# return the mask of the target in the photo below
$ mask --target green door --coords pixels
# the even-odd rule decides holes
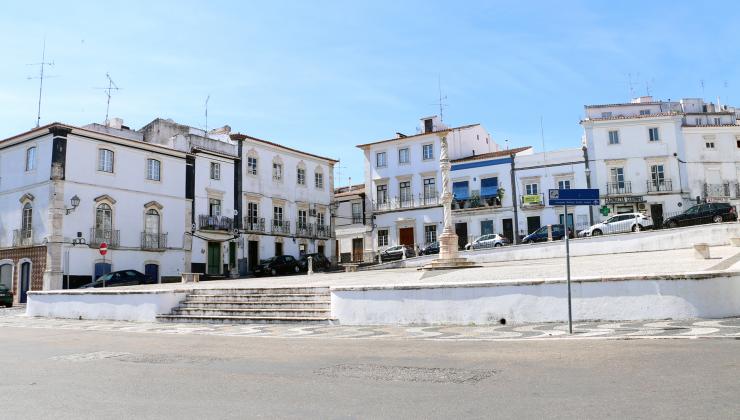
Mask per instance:
[[[207,274],[212,275],[216,275],[220,274],[221,257],[220,252],[220,244],[218,243],[208,242],[208,253]]]

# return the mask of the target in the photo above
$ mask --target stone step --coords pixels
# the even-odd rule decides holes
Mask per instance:
[[[279,309],[261,308],[245,310],[243,309],[219,309],[197,308],[176,308],[172,311],[172,315],[216,316],[260,317],[298,318],[302,318],[331,317],[331,311],[321,309],[317,310],[311,309]]]
[[[211,288],[205,289],[194,289],[191,294],[200,295],[275,295],[298,294],[324,294],[328,295],[330,292],[328,287],[280,287],[276,288],[221,288],[215,289]]]
[[[330,294],[304,293],[293,293],[289,294],[190,294],[186,296],[186,301],[194,300],[210,302],[232,302],[236,301],[243,302],[262,302],[269,301],[292,302],[322,302],[330,300]]]
[[[270,316],[264,317],[242,316],[201,316],[179,315],[159,315],[156,320],[163,322],[184,323],[228,324],[293,324],[297,323],[304,324],[328,324],[334,322],[334,319],[327,317],[280,317]]]
[[[206,309],[220,309],[224,308],[229,309],[275,308],[304,309],[324,309],[329,310],[331,305],[331,301],[270,301],[246,302],[239,300],[233,300],[222,302],[215,302],[203,300],[187,299],[180,306],[180,308],[195,309],[201,308]]]

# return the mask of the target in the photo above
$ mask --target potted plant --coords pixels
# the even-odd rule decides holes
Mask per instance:
[[[505,193],[505,189],[503,188],[498,188],[497,193],[497,197],[498,205],[501,206],[502,204]]]

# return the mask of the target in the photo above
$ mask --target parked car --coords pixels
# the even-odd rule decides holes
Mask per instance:
[[[578,233],[579,237],[599,236],[604,234],[632,232],[653,227],[652,220],[647,216],[641,213],[626,213],[612,216],[604,221],[596,224]]]
[[[663,225],[670,228],[710,223],[718,223],[726,221],[736,221],[738,216],[734,207],[728,203],[703,203],[691,207],[682,213],[665,219]]]
[[[254,271],[255,276],[259,276],[268,275],[275,276],[279,274],[298,273],[301,269],[297,260],[292,255],[281,255],[272,257],[265,260],[261,260]]]
[[[470,243],[466,244],[465,247],[466,250],[474,249],[483,249],[496,247],[500,247],[509,244],[509,240],[504,237],[498,234],[488,234],[479,237]]]
[[[408,245],[398,245],[396,246],[392,246],[381,252],[380,257],[383,262],[387,261],[398,260],[403,258],[403,251],[405,248],[406,257],[411,257],[415,256],[415,253],[413,247]]]
[[[158,282],[149,276],[135,270],[122,270],[120,271],[112,272],[99,277],[98,279],[90,283],[84,285],[80,288],[90,288],[113,287],[149,284],[154,284]]]
[[[435,241],[425,247],[421,249],[420,254],[423,255],[428,255],[439,254],[440,250],[440,246],[438,241]]]
[[[526,236],[522,239],[522,243],[527,244],[538,242],[544,242],[548,240],[548,225],[541,227],[534,232]],[[560,224],[553,225],[549,225],[552,227],[552,240],[559,240],[564,239],[565,235],[565,229],[564,225]],[[572,238],[573,234],[569,228],[569,237]]]
[[[6,307],[12,307],[13,303],[13,294],[11,290],[5,285],[4,284],[0,284],[0,305],[4,305]]]
[[[315,253],[311,253],[309,254],[305,254],[299,258],[298,263],[301,271],[308,272],[308,257],[312,257],[312,267],[314,271],[328,271],[331,267],[331,262],[323,254]]]

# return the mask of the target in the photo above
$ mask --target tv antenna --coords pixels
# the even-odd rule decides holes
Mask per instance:
[[[210,94],[206,97],[204,108],[205,106],[205,129],[204,129],[206,139],[208,136],[208,103],[210,98]]]
[[[704,79],[701,79],[700,82],[702,93],[702,99],[704,98],[705,94],[705,83]]]
[[[117,91],[121,89],[115,84],[115,83],[110,76],[109,73],[106,73],[106,77],[108,80],[108,87],[94,88],[100,90],[104,90],[107,97],[107,102],[105,119],[106,125],[109,118],[109,114],[110,102],[112,95],[113,91]]]
[[[26,64],[32,66],[39,66],[40,69],[39,76],[33,77],[27,77],[28,80],[39,79],[39,93],[38,97],[37,118],[36,127],[40,127],[40,115],[42,96],[43,86],[43,82],[44,78],[52,77],[54,76],[45,76],[44,71],[46,66],[53,66],[55,62],[46,62],[45,55],[45,36],[44,38],[42,52],[42,57],[41,62]]]
[[[447,107],[447,105],[445,102],[447,99],[447,95],[443,96],[441,86],[441,76],[438,76],[438,102],[433,105],[438,105],[439,109],[439,113],[440,121],[443,122],[443,109]]]
[[[639,83],[639,73],[637,73],[633,81],[632,73],[628,73],[628,85],[630,93],[630,100],[635,98],[635,85]]]
[[[337,185],[341,186],[341,175],[342,169],[346,169],[348,167],[341,165],[341,162],[336,165],[335,164],[335,169],[337,172],[337,183],[334,184]]]

